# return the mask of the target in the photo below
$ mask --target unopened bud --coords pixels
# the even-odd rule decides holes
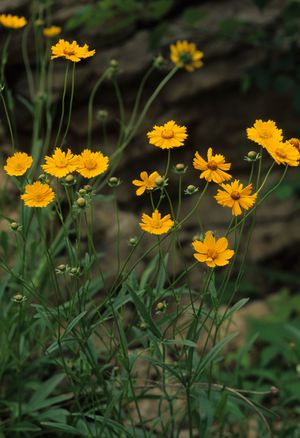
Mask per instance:
[[[17,231],[19,228],[20,226],[21,225],[16,222],[12,222],[10,225],[10,226],[13,231]]]
[[[279,389],[277,387],[273,386],[271,386],[270,390],[271,394],[275,395],[279,393]]]
[[[57,270],[61,272],[64,272],[66,269],[66,265],[64,264],[59,264],[61,265],[57,266]]]
[[[78,193],[81,195],[85,195],[86,194],[86,190],[84,189],[79,189]]]
[[[162,187],[163,186],[165,182],[165,178],[160,176],[161,177],[157,177],[154,182],[155,182],[155,185],[159,187]]]
[[[249,151],[247,155],[248,157],[248,158],[252,159],[256,158],[257,152],[255,151]]]
[[[158,312],[162,312],[166,310],[167,306],[167,305],[166,301],[161,301],[163,302],[158,302],[156,306],[156,311]]]
[[[115,177],[110,177],[108,181],[108,185],[111,187],[115,187],[119,186],[121,182],[119,178]]]
[[[72,183],[74,180],[74,176],[71,174],[69,174],[65,177],[65,181],[68,183]]]
[[[76,203],[78,207],[83,208],[86,206],[86,201],[83,197],[79,197],[76,202]]]
[[[188,185],[185,191],[185,194],[191,195],[197,192],[198,190],[198,188],[193,185]]]
[[[92,191],[92,186],[90,185],[86,185],[83,187],[86,192],[88,193]]]
[[[21,294],[17,294],[12,297],[12,301],[16,302],[16,303],[20,304],[26,301],[27,299],[27,297]]]
[[[154,67],[155,67],[159,69],[159,68],[163,67],[165,61],[163,57],[164,56],[159,55],[155,57],[154,62],[153,61]]]
[[[101,121],[105,121],[108,117],[108,111],[103,109],[104,110],[98,110],[98,112],[96,114],[96,118]]]
[[[136,246],[138,242],[138,238],[135,236],[136,237],[131,237],[129,240],[129,245],[132,246]]]

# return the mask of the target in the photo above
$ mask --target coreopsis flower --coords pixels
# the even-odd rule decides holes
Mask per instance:
[[[61,32],[61,27],[53,25],[52,26],[46,27],[43,30],[43,35],[47,38],[52,38],[60,34]]]
[[[24,174],[31,166],[33,162],[33,160],[31,156],[24,152],[17,152],[12,156],[7,158],[6,163],[4,167],[5,172],[10,176],[20,176]]]
[[[202,263],[206,263],[206,265],[212,268],[219,266],[223,266],[227,265],[234,254],[233,250],[228,249],[228,241],[226,237],[222,237],[218,239],[215,238],[212,231],[208,231],[205,235],[203,242],[199,240],[195,240],[192,244],[196,252],[193,257],[198,261]]]
[[[204,55],[201,51],[197,50],[195,43],[191,43],[185,40],[183,41],[177,41],[176,44],[170,46],[170,58],[173,63],[177,66],[181,68],[185,68],[187,71],[191,72],[198,68],[202,67],[203,65],[202,59]]]
[[[293,145],[291,146],[294,146],[300,153],[300,139],[296,138],[292,138],[287,141],[291,144]]]
[[[81,154],[77,156],[77,165],[76,169],[78,173],[86,178],[92,178],[97,176],[103,173],[107,170],[109,163],[109,159],[100,152],[93,152],[89,149],[85,149]]]
[[[207,161],[201,157],[197,151],[194,158],[193,163],[194,168],[203,172],[200,175],[200,179],[203,178],[210,183],[212,181],[219,184],[223,182],[232,178],[232,176],[225,171],[229,170],[231,168],[231,164],[225,162],[225,158],[222,154],[217,154],[213,155],[213,149],[209,148],[207,152]]]
[[[273,140],[269,142],[269,143],[266,149],[271,156],[277,164],[282,164],[295,167],[299,165],[300,153],[298,149],[292,145],[290,141],[282,142],[278,142]]]
[[[84,59],[92,56],[95,54],[95,50],[89,51],[89,47],[86,43],[84,46],[79,46],[75,40],[71,43],[61,38],[56,44],[51,47],[52,54],[51,59],[55,59],[59,57],[63,57],[73,62],[78,62]]]
[[[171,218],[171,214],[168,214],[163,217],[161,217],[161,213],[156,209],[152,214],[151,216],[148,215],[144,213],[142,215],[142,220],[139,224],[142,230],[147,232],[151,234],[160,235],[166,233],[173,227],[174,223],[174,222]]]
[[[52,156],[45,156],[46,163],[41,166],[45,172],[55,177],[62,178],[69,174],[73,172],[77,169],[77,156],[72,153],[70,149],[67,150],[67,152],[63,152],[60,148],[56,148]]]
[[[23,28],[27,23],[27,22],[26,18],[22,16],[18,16],[10,14],[0,14],[0,25],[1,25],[7,28],[16,29]]]
[[[256,120],[252,128],[247,128],[247,137],[251,140],[257,143],[263,147],[267,147],[268,143],[273,140],[278,142],[282,141],[283,138],[281,129],[278,129],[275,122],[271,120],[265,121],[260,120]]]
[[[150,144],[151,144],[162,149],[171,149],[171,148],[183,146],[184,141],[187,137],[186,128],[185,126],[180,126],[175,123],[176,122],[172,120],[161,126],[154,126],[152,131],[148,132],[147,135]]]
[[[140,174],[141,181],[136,179],[131,182],[136,186],[139,187],[136,191],[136,196],[140,196],[147,190],[154,190],[152,189],[156,186],[155,180],[160,177],[160,176],[157,171],[152,172],[149,176],[146,171],[142,171]]]
[[[25,185],[25,193],[21,195],[21,198],[24,202],[26,206],[31,207],[43,208],[49,205],[53,201],[55,196],[53,190],[48,184],[44,184],[38,181],[37,181],[32,184]]]
[[[242,214],[242,209],[247,210],[254,205],[257,197],[257,193],[251,194],[252,184],[250,184],[245,187],[243,185],[239,180],[235,180],[235,181],[229,184],[220,184],[223,190],[219,189],[215,197],[218,203],[224,207],[228,207],[232,209],[232,215],[237,216]]]

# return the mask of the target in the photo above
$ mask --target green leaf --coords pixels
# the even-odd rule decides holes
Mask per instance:
[[[187,339],[184,340],[180,339],[175,339],[173,340],[164,340],[162,343],[166,345],[179,345],[191,347],[196,348],[197,346],[198,345],[194,342]]]
[[[157,327],[154,323],[151,317],[149,312],[143,302],[132,288],[127,284],[130,294],[135,305],[137,310],[144,321],[148,326],[149,330],[159,339],[161,339],[161,334]]]
[[[156,266],[158,259],[159,255],[156,255],[151,261],[146,268],[143,273],[141,277],[140,285],[140,289],[145,289],[146,286],[149,278]]]
[[[81,434],[75,427],[62,423],[54,422],[44,421],[39,423],[42,424],[40,425],[47,427],[47,428],[63,432],[75,434],[73,435],[81,435]]]
[[[245,298],[240,300],[231,307],[226,314],[224,321],[225,321],[230,318],[233,314],[241,309],[249,300],[249,298]]]
[[[75,317],[70,323],[65,330],[61,338],[62,339],[64,339],[73,329],[82,318],[86,315],[87,311],[88,310],[85,310]]]

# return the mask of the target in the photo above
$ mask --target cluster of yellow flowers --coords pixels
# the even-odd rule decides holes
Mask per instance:
[[[58,178],[62,178],[74,172],[78,173],[82,176],[89,179],[97,176],[105,172],[109,165],[109,159],[99,151],[93,152],[88,149],[83,150],[82,154],[74,155],[69,148],[66,153],[57,147],[51,156],[45,156],[45,164],[40,165],[44,172],[50,175]],[[37,181],[32,184],[25,185],[25,194],[21,195],[21,198],[28,207],[36,207],[43,208],[50,204],[54,199],[54,192],[49,184]],[[26,152],[17,152],[12,156],[7,158],[6,164],[4,167],[5,172],[10,176],[21,176],[25,174],[27,170],[31,167],[33,160]]]
[[[232,179],[232,175],[228,172],[231,168],[231,163],[227,163],[223,155],[213,153],[211,146],[207,152],[207,159],[203,158],[197,150],[192,163],[194,168],[201,171],[199,178],[220,185],[214,198],[221,206],[231,208],[232,216],[240,216],[244,210],[248,210],[253,207],[257,199],[258,193],[252,193],[252,184],[244,185],[237,179],[230,183],[224,183]],[[298,166],[300,158],[300,140],[295,138],[283,142],[282,130],[278,129],[273,121],[264,122],[258,119],[252,127],[247,129],[248,138],[254,141],[267,150],[276,163],[291,166]],[[207,231],[203,242],[197,240],[192,244],[198,253],[194,254],[195,258],[211,267],[226,265],[234,254],[233,250],[227,250],[228,242],[225,237],[216,240],[211,231]],[[170,149],[183,146],[187,136],[186,127],[178,125],[172,120],[161,126],[155,125],[152,131],[147,133],[149,143],[162,149]],[[176,224],[171,218],[170,213],[163,217],[157,209],[150,216],[143,212],[140,227],[145,231],[152,234],[159,235],[166,233]],[[136,194],[140,197],[146,190],[150,191],[157,187],[161,177],[156,170],[149,175],[143,170],[140,174],[141,181],[136,179],[131,182],[138,187]]]
[[[24,27],[27,25],[27,21],[25,17],[24,16],[20,16],[9,14],[0,14],[0,25],[9,29],[19,29]],[[43,28],[42,32],[45,37],[48,38],[52,38],[60,34],[61,32],[61,27],[53,25],[48,27]]]

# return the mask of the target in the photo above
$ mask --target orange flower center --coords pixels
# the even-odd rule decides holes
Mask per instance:
[[[85,159],[84,162],[84,166],[89,170],[95,169],[97,166],[97,161],[91,158],[89,159]]]
[[[209,161],[207,165],[210,170],[214,170],[213,171],[218,169],[218,165],[214,160],[210,160],[212,161]]]
[[[75,49],[73,48],[64,48],[63,53],[66,55],[70,56],[75,55]]]
[[[64,157],[62,157],[57,159],[56,158],[55,163],[56,167],[63,168],[67,166],[68,164],[68,160]]]
[[[19,162],[15,164],[15,169],[18,171],[23,170],[24,166],[22,163]]]
[[[35,200],[38,202],[43,201],[44,199],[44,194],[40,192],[39,193],[35,193],[34,196]]]
[[[231,194],[231,198],[234,200],[236,200],[240,199],[240,193],[237,191],[233,191]]]
[[[217,256],[218,255],[216,251],[217,250],[212,249],[208,249],[207,252],[207,257],[208,257],[214,260]]]
[[[279,157],[284,159],[284,157],[285,159],[287,155],[285,149],[281,147],[277,148],[275,152],[276,152],[276,153]]]
[[[170,139],[174,137],[174,131],[171,129],[166,128],[165,130],[164,128],[161,134],[161,136],[165,139]]]
[[[272,132],[271,134],[268,130],[264,130],[260,132],[259,136],[263,139],[267,139],[272,137]]]

